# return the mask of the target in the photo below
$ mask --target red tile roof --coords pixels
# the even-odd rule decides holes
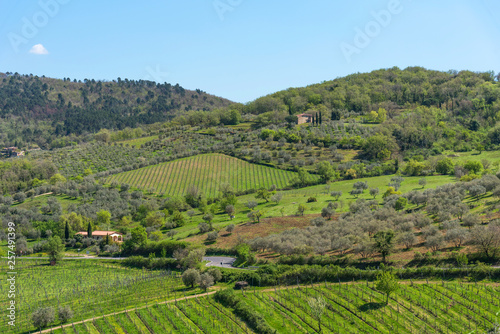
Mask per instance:
[[[121,235],[123,234],[113,231],[93,231],[92,234],[92,236],[103,236],[115,234]],[[87,235],[87,232],[78,232],[75,234]]]

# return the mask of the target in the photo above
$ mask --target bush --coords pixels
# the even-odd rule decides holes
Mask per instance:
[[[198,223],[198,228],[201,234],[206,233],[210,231],[211,231],[211,226],[209,224],[205,223],[200,223],[199,225]]]
[[[307,199],[307,203],[316,202],[317,202],[317,201],[316,197],[310,197]]]
[[[213,242],[218,239],[219,235],[217,231],[214,231],[209,233],[208,232],[206,240],[209,242]]]

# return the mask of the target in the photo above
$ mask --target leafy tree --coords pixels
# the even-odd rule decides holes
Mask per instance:
[[[494,257],[497,253],[499,249],[500,245],[500,226],[492,224],[487,226],[477,226],[470,230],[470,239],[472,244],[476,246],[476,248],[482,252],[488,257]]]
[[[475,174],[479,174],[483,169],[483,166],[481,162],[480,161],[470,160],[468,162],[467,160],[463,167],[468,171],[471,173]]]
[[[70,306],[68,305],[64,306],[60,306],[58,309],[58,317],[61,322],[61,323],[65,323],[72,318],[73,318],[73,312]]]
[[[301,215],[302,217],[304,214],[304,213],[306,210],[307,209],[305,205],[301,204],[299,204],[297,209],[297,213]]]
[[[198,270],[194,269],[187,269],[182,275],[181,277],[184,284],[185,285],[189,287],[194,288],[194,285],[199,283],[201,278],[199,273]]]
[[[396,191],[394,187],[392,186],[389,186],[385,192],[382,197],[385,198],[389,196],[396,195],[401,195],[401,193],[400,191]]]
[[[206,239],[209,242],[214,242],[218,239],[219,235],[217,231],[213,231],[209,233],[208,232]]]
[[[418,183],[423,187],[421,188],[425,188],[425,187],[427,184],[427,179],[423,178],[422,178],[420,179],[419,179]]]
[[[201,289],[202,288],[206,292],[208,288],[214,285],[214,278],[209,273],[205,273],[200,276],[199,284]]]
[[[97,212],[97,218],[96,223],[100,226],[102,227],[109,226],[109,225],[111,221],[111,215],[109,211],[105,210],[99,210],[101,211]]]
[[[277,206],[282,199],[283,198],[283,194],[278,192],[278,193],[275,194],[271,196],[271,201],[275,203],[276,203]]]
[[[47,245],[47,249],[49,257],[49,260],[52,261],[56,262],[61,260],[63,256],[63,253],[65,249],[65,247],[61,240],[59,236],[54,236],[49,238]]]
[[[440,174],[446,175],[450,175],[453,171],[454,170],[454,166],[453,161],[449,158],[442,158],[444,159],[440,159],[436,164],[436,172]]]
[[[266,203],[269,202],[269,199],[272,195],[272,193],[268,191],[268,190],[264,188],[260,188],[257,192],[257,193],[255,197],[257,199],[262,199],[266,201]]]
[[[308,298],[308,303],[312,316],[317,320],[318,324],[318,333],[322,333],[321,323],[321,319],[326,307],[326,303],[324,299],[320,296],[318,297],[312,297]]]
[[[376,289],[380,291],[386,295],[386,306],[389,302],[389,295],[395,292],[399,289],[399,284],[395,275],[388,271],[383,271],[378,275],[376,283]]]
[[[251,219],[255,222],[256,220],[258,224],[259,222],[260,224],[260,218],[262,217],[263,213],[259,210],[253,210],[247,214],[247,217]]]
[[[165,215],[163,212],[157,211],[152,211],[148,212],[144,220],[143,225],[146,227],[152,227],[157,228],[163,225],[165,221]]]
[[[471,213],[464,216],[462,220],[464,226],[469,228],[470,229],[481,222],[481,220],[479,216]]]
[[[246,205],[248,209],[249,208],[251,210],[252,210],[259,205],[258,204],[256,201],[251,200],[249,201],[248,201]]]
[[[230,234],[234,231],[235,225],[233,224],[231,224],[226,227],[226,231]]]
[[[334,197],[335,200],[338,200],[342,195],[342,191],[333,191],[329,194],[333,197]]]
[[[338,173],[328,161],[320,161],[322,162],[318,163],[316,167],[317,173],[320,177],[322,182],[326,183],[337,178],[338,177]]]
[[[55,174],[49,179],[49,183],[52,185],[55,185],[59,183],[64,183],[66,182],[66,178],[60,174]]]
[[[55,312],[53,308],[51,307],[47,307],[43,308],[39,308],[34,311],[31,316],[31,318],[33,325],[37,328],[41,330],[43,328],[47,326],[55,321]]]
[[[18,202],[21,203],[25,201],[26,200],[26,196],[24,192],[19,192],[15,194],[14,193],[13,199]]]
[[[381,253],[383,260],[384,264],[386,261],[386,257],[390,254],[393,249],[394,245],[394,239],[395,235],[394,231],[390,230],[385,230],[387,231],[381,231],[377,232],[374,236],[375,245],[374,246],[376,250],[380,253]]]
[[[381,134],[377,134],[368,138],[363,145],[362,148],[361,154],[369,160],[385,160],[390,159],[392,152],[398,150],[398,146],[395,140],[392,136],[389,137]]]
[[[230,218],[232,220],[235,214],[236,210],[234,206],[234,205],[229,204],[231,205],[226,205],[225,209],[225,213],[228,214],[228,215]]]
[[[373,195],[373,198],[377,198],[376,197],[379,193],[379,188],[370,188],[369,192],[372,197]]]
[[[415,244],[417,240],[414,233],[410,231],[408,232],[406,232],[400,235],[399,240],[399,242],[405,245],[405,247],[407,250],[413,247]]]
[[[214,282],[218,282],[222,280],[222,275],[221,271],[218,268],[212,267],[208,269],[207,272],[209,274],[213,277]]]
[[[334,214],[335,214],[335,210],[333,208],[325,207],[323,209],[322,207],[321,215],[323,218],[327,218],[329,221]]]
[[[131,230],[131,236],[130,241],[132,245],[142,246],[146,244],[147,238],[147,233],[145,228],[141,226],[137,226]]]
[[[438,234],[430,236],[427,237],[426,241],[425,246],[430,249],[434,252],[438,251],[438,250],[444,246],[444,240],[443,236],[439,233]]]
[[[405,208],[407,204],[407,198],[403,197],[399,197],[396,201],[395,205],[395,209],[398,211],[399,211]]]
[[[454,228],[447,231],[446,233],[445,240],[453,243],[456,248],[461,247],[463,243],[468,240],[469,235],[466,229],[459,227],[458,228]]]
[[[425,165],[424,163],[414,160],[410,160],[406,165],[404,169],[404,173],[407,175],[412,176],[416,176],[421,175],[426,166]]]
[[[203,194],[197,186],[193,185],[192,185],[190,186],[189,186],[184,197],[187,204],[194,208],[199,208],[203,200]]]

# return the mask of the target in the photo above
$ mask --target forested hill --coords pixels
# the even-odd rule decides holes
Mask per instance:
[[[332,117],[340,117],[340,111],[364,114],[381,107],[386,109],[389,113],[396,110],[409,109],[420,106],[444,108],[453,111],[453,115],[458,122],[465,123],[477,122],[491,125],[491,118],[497,119],[500,108],[500,86],[498,82],[500,75],[495,76],[493,72],[478,73],[467,71],[452,71],[444,72],[428,70],[420,67],[411,67],[403,70],[395,68],[377,70],[369,73],[355,74],[302,88],[292,88],[257,99],[248,105],[247,112],[254,114],[260,114],[273,111],[279,111],[294,114],[305,112],[315,113],[321,111],[330,118],[330,111],[337,111]]]
[[[164,84],[141,80],[137,81],[119,78],[115,81],[107,82],[92,80],[77,81],[66,78],[61,80],[29,75],[23,75],[8,73],[0,73],[0,118],[5,121],[13,116],[18,116],[26,125],[32,120],[50,120],[56,135],[79,134],[86,132],[96,132],[102,128],[113,129],[119,129],[168,120],[174,116],[189,110],[211,110],[231,105],[231,101],[208,94],[198,89],[195,91],[187,90],[178,85]]]

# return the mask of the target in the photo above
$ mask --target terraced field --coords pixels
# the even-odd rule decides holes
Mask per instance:
[[[204,191],[207,197],[216,197],[220,183],[230,183],[236,191],[241,191],[263,187],[269,188],[273,184],[280,188],[286,187],[291,179],[296,173],[249,163],[239,159],[220,154],[205,154],[165,163],[164,163],[114,175],[108,178],[107,182],[117,181],[119,183],[127,183],[134,187],[158,193],[162,193],[172,196],[183,196],[189,186],[195,185]]]
[[[411,284],[405,281],[397,294],[392,296],[388,305],[384,304],[385,296],[376,290],[373,283],[329,284],[318,286],[306,286],[254,292],[238,293],[240,300],[265,318],[270,328],[278,333],[318,333],[318,320],[312,316],[308,304],[309,297],[322,297],[326,302],[325,311],[321,319],[322,333],[471,333],[491,333],[498,322],[497,315],[500,305],[500,289],[494,285],[452,282],[424,284]],[[67,328],[54,330],[55,333],[253,333],[252,329],[230,309],[217,302],[213,295],[180,301],[151,305],[147,307],[77,325]]]

